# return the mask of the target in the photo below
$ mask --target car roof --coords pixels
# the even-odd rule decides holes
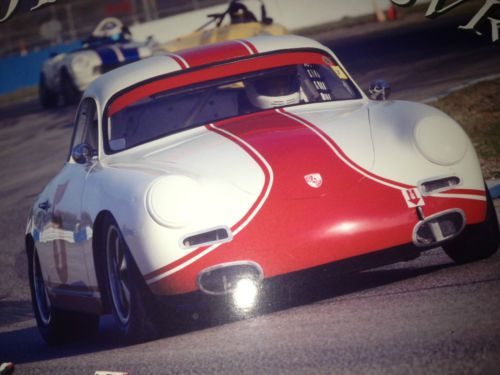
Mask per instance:
[[[251,55],[283,50],[298,49],[307,49],[311,48],[323,50],[329,54],[334,54],[330,50],[318,42],[308,38],[293,35],[285,36],[259,36],[251,38],[211,44],[151,57],[124,66],[104,74],[93,81],[85,91],[84,97],[94,97],[100,105],[101,109],[113,95],[122,90],[158,76],[162,76],[170,73],[208,64],[227,61]]]

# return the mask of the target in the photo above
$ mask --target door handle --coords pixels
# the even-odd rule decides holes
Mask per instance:
[[[48,200],[47,200],[43,202],[38,205],[39,208],[46,211],[47,210],[51,207],[51,205]]]

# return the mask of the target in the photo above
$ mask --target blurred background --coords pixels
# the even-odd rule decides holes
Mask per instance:
[[[64,52],[78,48],[82,39],[88,37],[99,21],[106,17],[117,17],[130,28],[134,40],[141,41],[152,35],[156,41],[163,43],[192,32],[209,20],[206,15],[225,12],[229,4],[229,0],[59,0],[30,12],[30,9],[37,5],[38,0],[20,0],[14,12],[4,21],[0,23],[0,95],[38,84],[38,76],[42,62],[55,53]],[[304,33],[308,29],[337,22],[385,20],[391,7],[390,0],[359,0],[355,1],[343,0],[264,0],[268,15],[293,33]],[[252,12],[260,18],[261,1],[249,0],[244,2]],[[0,0],[0,19],[5,18],[10,4],[14,4],[15,0]],[[406,10],[399,8],[398,13],[403,14]]]

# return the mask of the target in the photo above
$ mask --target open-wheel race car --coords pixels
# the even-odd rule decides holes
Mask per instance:
[[[158,50],[162,50],[170,52],[174,52],[178,50],[190,48],[211,43],[248,38],[260,35],[269,35],[278,36],[288,34],[288,30],[283,26],[275,22],[268,16],[265,4],[262,0],[231,0],[226,10],[222,13],[210,14],[207,16],[211,19],[201,26],[191,34],[185,35],[157,46]],[[247,6],[260,5],[260,21],[255,15]],[[225,24],[225,20],[230,21]],[[215,27],[209,27],[215,25]]]
[[[61,97],[65,104],[76,104],[86,87],[96,78],[102,74],[123,65],[152,55],[155,43],[150,39],[144,42],[134,42],[128,29],[119,19],[110,17],[101,21],[89,37],[83,40],[80,48],[74,51],[54,55],[42,65],[39,83],[39,99],[44,108],[56,107]]]
[[[47,342],[59,342],[96,331],[99,314],[114,313],[119,331],[126,339],[143,336],[156,323],[173,319],[169,314],[157,313],[158,302],[181,298],[218,298],[245,312],[266,304],[265,287],[276,278],[323,271],[333,265],[336,272],[349,272],[413,258],[425,250],[439,246],[456,262],[463,263],[488,257],[497,250],[499,240],[497,219],[473,147],[461,127],[447,115],[427,105],[402,101],[371,100],[359,88],[330,49],[316,42],[299,36],[261,37],[209,45],[146,59],[117,69],[95,80],[84,93],[78,109],[70,152],[63,168],[37,197],[27,223],[26,242],[33,303],[39,330]],[[382,99],[388,88],[379,82],[371,90],[373,96]]]

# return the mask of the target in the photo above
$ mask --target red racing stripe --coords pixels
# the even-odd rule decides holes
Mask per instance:
[[[127,106],[147,97],[163,91],[211,80],[249,72],[293,64],[324,64],[323,55],[319,53],[311,52],[289,52],[284,53],[260,56],[253,58],[227,64],[222,67],[217,65],[208,67],[205,69],[190,71],[169,77],[159,79],[155,81],[147,83],[126,92],[114,99],[108,107],[107,115],[111,116],[118,112]],[[238,43],[234,42],[247,52],[245,47]]]
[[[170,54],[165,55],[175,60],[179,66],[183,69],[185,69],[189,68],[189,66],[185,60],[180,56],[172,53],[168,53]]]
[[[178,53],[184,59],[188,62],[189,66],[192,67],[211,64],[211,63],[243,57],[250,55],[248,48],[237,41],[226,41],[228,42],[218,43],[214,45],[208,45],[185,50]]]
[[[244,40],[242,39],[237,41],[245,45],[251,53],[252,54],[257,54],[258,52],[257,48],[250,42],[248,40]]]
[[[287,116],[280,110],[270,110],[220,122],[208,128],[213,131],[235,142],[254,158],[265,174],[267,164],[271,168],[272,182],[261,191],[268,190],[267,197],[260,196],[256,202],[261,208],[252,207],[253,214],[248,213],[232,228],[237,232],[232,241],[210,249],[204,248],[154,272],[148,279],[151,289],[156,293],[177,294],[197,290],[196,277],[202,270],[217,264],[238,261],[252,261],[261,265],[266,278],[309,268],[347,258],[413,242],[413,229],[419,220],[415,209],[408,207],[401,191],[406,185],[375,176],[367,177],[366,172],[355,167],[334,141],[312,124],[308,124],[298,117]],[[459,206],[465,212],[468,223],[484,221],[484,202],[464,199],[425,197],[425,216]],[[322,184],[316,187],[308,185],[305,176],[312,173],[320,175]]]
[[[253,215],[255,215],[266,198],[272,185],[273,173],[269,166],[265,162],[251,147],[233,135],[215,127],[212,123],[206,127],[206,128],[228,139],[237,144],[243,149],[257,162],[264,174],[264,184],[258,197],[246,214],[234,225],[231,227],[231,231],[234,237],[241,231]],[[185,263],[205,252],[215,249],[218,245],[213,246],[206,246],[198,248],[185,256],[159,269],[145,275],[144,276],[147,281],[162,274],[168,273]]]
[[[310,122],[292,113],[285,111],[285,109],[279,109],[278,111],[283,114],[291,117],[310,128],[314,131],[318,133],[342,159],[346,161],[346,163],[366,176],[376,181],[398,189],[411,189],[415,187],[411,185],[406,184],[387,179],[380,176],[376,175],[360,166],[350,159],[345,153],[333,140],[333,139],[317,126]]]
[[[177,269],[169,274],[155,271],[156,279],[150,281],[151,289],[158,293],[181,293],[196,290],[196,275],[202,270],[213,265],[230,261],[251,260],[261,265],[267,277],[295,271],[376,250],[411,242],[413,228],[418,219],[415,210],[408,209],[399,189],[394,189],[366,178],[339,158],[318,134],[303,124],[274,111],[268,111],[263,113],[253,114],[234,120],[220,121],[212,130],[238,143],[245,151],[256,150],[273,169],[273,181],[267,198],[258,212],[230,242],[221,245],[193,261],[193,257],[183,264],[176,263]],[[308,185],[304,176],[314,173],[321,174],[322,185],[316,188]]]

